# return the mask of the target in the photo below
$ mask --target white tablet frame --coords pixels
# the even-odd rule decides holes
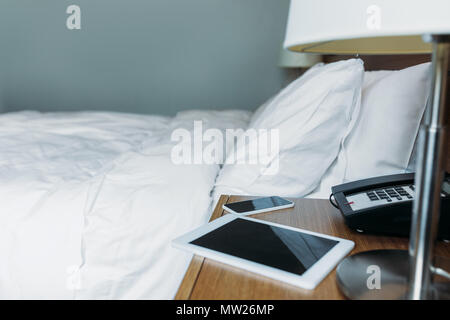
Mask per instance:
[[[296,286],[310,290],[314,289],[354,247],[354,242],[352,241],[314,232],[261,220],[247,217],[240,215],[228,214],[173,240],[172,243],[174,247],[189,251],[201,256],[215,260],[233,266],[240,268]],[[192,244],[190,242],[236,219],[243,219],[300,232],[339,242],[319,260],[315,263],[301,275],[299,275],[248,260]]]

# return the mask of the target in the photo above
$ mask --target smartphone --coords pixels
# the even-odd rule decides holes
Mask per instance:
[[[252,200],[248,200],[244,201],[225,204],[223,205],[223,209],[231,213],[242,215],[247,215],[260,213],[282,209],[289,208],[294,206],[294,202],[287,200],[277,196],[273,196],[269,197],[259,198]]]

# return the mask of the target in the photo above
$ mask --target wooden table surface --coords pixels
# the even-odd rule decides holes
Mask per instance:
[[[338,289],[336,281],[336,268],[313,290],[306,290],[247,271],[198,256],[194,256],[177,293],[175,299],[324,299],[346,299]],[[289,199],[295,201],[295,207],[287,209],[254,215],[251,217],[301,228],[351,240],[355,242],[355,246],[351,254],[363,251],[378,249],[408,249],[408,238],[387,237],[361,234],[353,231],[346,226],[340,212],[329,204],[328,200],[308,199]],[[255,197],[231,196],[221,196],[211,218],[211,221],[227,213],[222,210],[222,204],[251,199]],[[436,255],[450,257],[450,243],[439,242],[436,247]]]

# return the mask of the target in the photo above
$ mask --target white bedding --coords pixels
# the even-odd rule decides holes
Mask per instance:
[[[246,128],[250,114],[243,111],[200,111],[182,112],[174,118],[103,112],[59,113],[44,114],[30,111],[0,115],[0,298],[62,299],[83,298],[172,298],[186,269],[190,256],[170,247],[170,239],[208,220],[210,214],[211,192],[219,169],[219,165],[174,165],[169,156],[174,142],[170,142],[170,135],[175,128],[183,127],[192,131],[193,120],[203,119],[205,127],[224,128]]]

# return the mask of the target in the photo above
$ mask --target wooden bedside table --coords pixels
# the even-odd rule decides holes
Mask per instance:
[[[247,271],[198,256],[194,256],[176,295],[175,299],[181,300],[186,299],[317,299],[346,299],[337,288],[335,268],[314,290],[306,290]],[[335,236],[355,241],[355,246],[351,254],[363,251],[378,249],[408,249],[408,238],[386,237],[360,234],[349,229],[345,224],[340,212],[331,205],[328,200],[308,199],[289,199],[295,202],[294,208],[252,215],[251,217]],[[256,197],[232,196],[221,196],[210,220],[213,220],[227,213],[221,208],[223,204],[255,198]],[[441,256],[450,257],[450,243],[439,242],[436,247],[436,254]]]

